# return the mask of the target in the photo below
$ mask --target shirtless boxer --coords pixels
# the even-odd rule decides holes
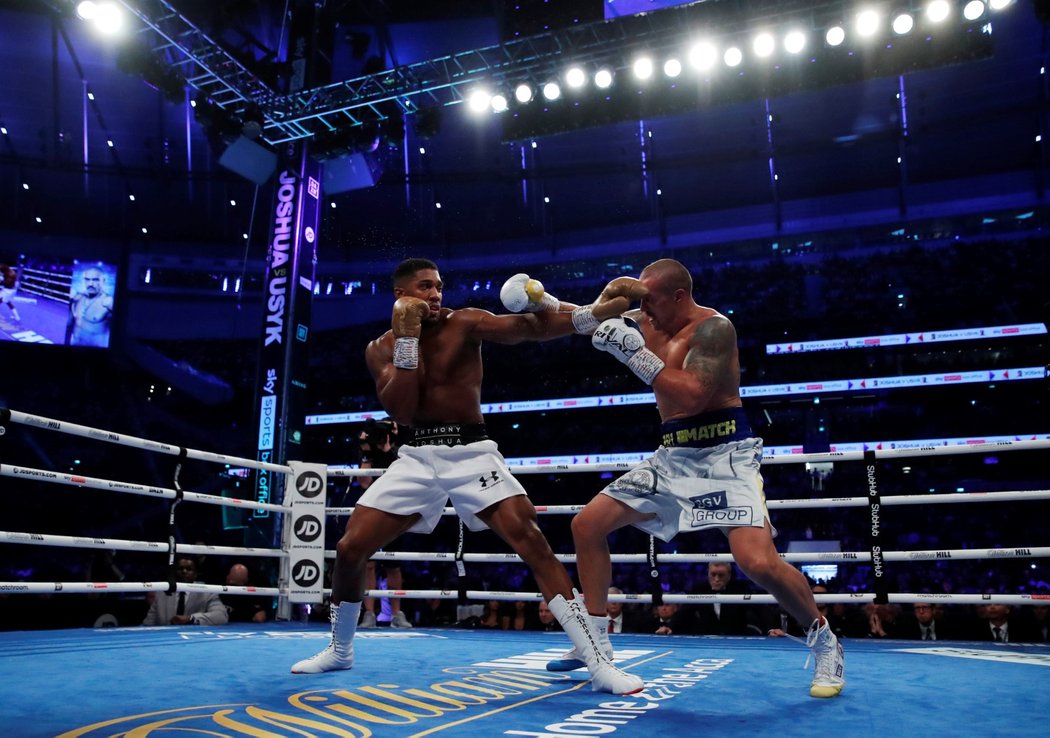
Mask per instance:
[[[10,311],[11,315],[15,321],[21,322],[21,318],[17,309],[14,303],[14,298],[17,291],[18,281],[18,273],[16,269],[6,264],[0,264],[0,304],[6,304]]]
[[[812,697],[834,697],[844,688],[844,651],[819,611],[804,575],[780,557],[773,543],[774,530],[768,519],[760,470],[763,443],[750,428],[739,394],[740,371],[736,332],[731,322],[716,310],[698,305],[692,297],[692,277],[680,262],[663,259],[649,265],[640,273],[636,292],[641,294],[638,331],[619,317],[605,320],[592,336],[593,347],[613,355],[653,389],[661,419],[662,445],[654,454],[597,494],[572,521],[578,570],[589,614],[604,618],[611,570],[608,534],[629,524],[668,542],[679,532],[717,528],[726,534],[733,557],[745,574],[770,593],[807,630],[807,643],[817,664],[810,691]],[[582,667],[577,653],[547,665],[552,671]]]
[[[443,283],[436,264],[426,259],[407,259],[395,271],[392,328],[369,344],[364,355],[382,405],[394,422],[411,429],[411,440],[404,444],[389,469],[362,494],[337,546],[332,578],[332,640],[323,651],[292,666],[292,673],[317,673],[353,667],[353,641],[363,597],[367,561],[376,551],[407,531],[431,533],[449,500],[470,530],[493,529],[531,568],[543,595],[591,673],[593,689],[627,695],[643,689],[642,679],[616,669],[609,657],[595,646],[598,638],[563,565],[558,561],[538,526],[535,510],[519,482],[510,474],[495,442],[487,437],[480,406],[482,375],[481,343],[485,340],[506,344],[547,340],[573,333],[577,325],[590,334],[602,318],[617,315],[628,306],[630,295],[608,295],[593,306],[575,307],[538,291],[526,275],[515,275],[502,287],[501,298],[527,313],[499,316],[475,307],[455,310],[442,306]]]
[[[92,267],[84,270],[82,277],[83,290],[72,294],[70,299],[66,333],[66,343],[70,345],[79,345],[104,347],[108,345],[111,319],[113,311],[113,298],[103,290],[104,274],[102,270]]]

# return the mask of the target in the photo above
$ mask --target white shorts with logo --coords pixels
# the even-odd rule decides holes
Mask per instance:
[[[760,438],[749,438],[706,448],[660,447],[655,453],[601,491],[641,513],[656,515],[651,519],[636,523],[636,527],[668,542],[679,533],[715,528],[727,533],[732,527],[763,527],[768,517],[760,471],[763,443]]]
[[[357,504],[400,515],[421,514],[422,518],[413,525],[409,532],[428,533],[434,530],[449,499],[459,516],[471,531],[485,530],[488,526],[476,515],[497,502],[513,496],[526,494],[525,489],[510,473],[495,441],[484,440],[463,445],[449,446],[402,446],[395,461],[360,497]]]

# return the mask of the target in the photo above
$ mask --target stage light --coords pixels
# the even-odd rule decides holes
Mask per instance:
[[[594,84],[600,89],[606,89],[611,86],[613,79],[612,71],[603,68],[597,71],[594,76]]]
[[[973,21],[978,19],[985,13],[985,4],[980,0],[972,0],[965,4],[963,11],[963,17],[967,20]]]
[[[468,105],[471,110],[475,112],[481,112],[486,111],[490,106],[491,96],[486,90],[478,89],[471,92],[468,98]]]
[[[944,21],[950,15],[951,7],[947,0],[933,0],[927,7],[927,16],[930,21],[936,23]]]
[[[678,77],[682,71],[682,66],[680,61],[676,59],[668,59],[665,63],[663,68],[666,76],[672,78]]]
[[[78,17],[85,21],[91,21],[96,17],[98,8],[96,4],[90,0],[85,0],[78,3],[76,7],[76,13]]]
[[[880,24],[880,17],[876,10],[863,10],[857,15],[855,25],[858,35],[865,38],[873,36],[878,31]]]
[[[784,41],[784,47],[787,52],[791,54],[798,54],[805,48],[807,39],[804,32],[796,29],[788,32],[785,36]]]
[[[561,96],[561,90],[559,85],[555,82],[549,82],[543,86],[543,94],[546,99],[551,101],[556,100]]]
[[[525,104],[531,101],[534,95],[534,91],[531,85],[524,83],[517,85],[515,92],[515,97],[519,103]]]
[[[640,57],[633,62],[632,69],[635,77],[640,80],[647,80],[653,75],[653,60],[649,57]]]
[[[912,30],[914,23],[912,16],[906,13],[902,13],[894,18],[892,25],[893,31],[898,35],[904,35],[908,33]]]
[[[565,76],[566,82],[570,88],[577,89],[581,88],[586,83],[586,75],[583,69],[579,67],[572,67],[567,72]]]
[[[765,58],[771,56],[775,49],[775,41],[772,35],[766,32],[762,32],[755,36],[752,43],[752,47],[755,54],[760,58]]]
[[[741,64],[743,57],[742,51],[737,47],[733,46],[726,49],[723,56],[724,63],[729,67],[735,67]]]
[[[990,0],[989,7],[994,11],[998,11],[1003,9],[1012,3],[1013,0]]]
[[[836,47],[842,44],[845,39],[845,30],[840,26],[836,25],[829,28],[825,35],[826,42],[829,46]]]
[[[124,22],[124,17],[122,12],[116,4],[107,2],[97,6],[95,11],[94,22],[97,29],[104,34],[111,35],[118,33],[123,28]]]
[[[714,67],[717,61],[718,53],[716,47],[711,43],[707,41],[700,41],[693,45],[690,50],[688,56],[690,65],[695,69],[702,71],[706,71]]]
[[[505,96],[501,94],[496,94],[491,99],[491,108],[496,113],[500,113],[505,112],[508,108],[508,102]]]

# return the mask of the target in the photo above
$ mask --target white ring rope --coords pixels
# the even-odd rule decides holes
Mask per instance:
[[[970,503],[1020,501],[1034,501],[1050,499],[1050,490],[1033,490],[1027,491],[978,492],[964,493],[906,495],[887,496],[881,499],[882,505],[891,506],[921,504]],[[860,497],[843,498],[767,500],[767,507],[780,509],[867,507],[868,502],[867,498]],[[586,505],[535,505],[537,514],[569,514],[581,511]],[[327,513],[334,515],[351,515],[354,507],[332,507],[325,509]],[[454,507],[445,507],[442,516],[454,516],[456,513]]]
[[[168,499],[178,498],[208,504],[291,513],[292,507],[287,506],[43,470],[0,463],[0,475]],[[288,466],[179,447],[34,415],[8,410],[12,422],[171,455],[290,474],[293,470]],[[879,449],[868,452],[838,452],[764,457],[763,464],[808,463],[949,455],[1050,448],[1050,440],[1026,440],[952,446]],[[169,543],[0,531],[0,543],[157,552],[171,552]],[[132,593],[170,590],[171,582],[0,582],[0,593]],[[1050,547],[999,548],[880,552],[883,562],[1002,559],[1050,557]],[[899,505],[1050,500],[1050,490],[883,496],[881,505]],[[1050,604],[1048,595],[898,593],[886,595],[890,604],[935,601],[966,604]],[[541,600],[541,593],[470,590],[463,593],[446,590],[366,590],[366,597],[397,597],[409,599],[527,600]],[[545,464],[510,467],[513,474],[625,471],[636,465],[632,462],[586,464]],[[777,603],[771,594],[723,595],[663,594],[662,601],[674,603]],[[781,509],[865,507],[869,501],[864,497],[847,498],[767,500],[768,507]],[[287,557],[287,552],[276,549],[179,544],[179,553]],[[243,587],[197,583],[174,583],[175,591],[192,591],[287,596],[285,587]],[[780,556],[788,562],[871,562],[871,552],[843,552],[784,553]],[[402,561],[456,561],[454,552],[378,552],[372,559]],[[691,563],[734,560],[731,554],[659,554],[659,563]],[[818,603],[874,602],[877,593],[817,594]],[[521,562],[517,554],[463,553],[459,560],[478,563]],[[356,469],[330,466],[326,472],[332,477],[381,476],[385,469]],[[536,507],[538,514],[571,514],[583,509],[584,505],[557,505]],[[610,595],[611,602],[652,603],[652,594]],[[649,563],[648,554],[612,554],[613,563]],[[327,514],[351,514],[351,508],[326,508]],[[574,563],[575,554],[556,554],[562,563]],[[446,507],[444,515],[455,515],[454,508]],[[325,551],[326,558],[334,558],[335,551]]]
[[[277,472],[291,473],[290,467],[266,462],[181,447],[94,428],[12,410],[8,410],[11,421],[26,425],[135,448],[171,455],[180,455],[184,450],[187,457],[192,459],[240,466]]]
[[[180,493],[173,489],[57,472],[4,464],[0,464],[0,476],[26,478],[63,485],[115,491],[164,499],[175,499]],[[264,509],[280,512],[291,512],[291,507],[236,498],[231,498],[183,490],[181,494],[184,500],[216,505],[235,507],[246,509]]]

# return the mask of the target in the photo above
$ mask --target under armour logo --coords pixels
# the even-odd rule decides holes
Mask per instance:
[[[494,485],[503,480],[501,480],[497,471],[491,471],[489,477],[482,476],[478,479],[482,487],[482,488],[486,488],[490,482]]]

